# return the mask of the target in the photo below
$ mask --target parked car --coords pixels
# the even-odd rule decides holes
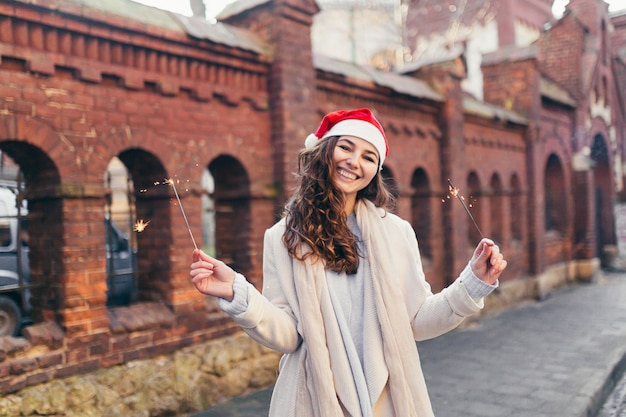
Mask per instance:
[[[129,304],[135,295],[136,250],[131,245],[128,236],[123,233],[115,223],[108,218],[105,219],[106,239],[107,275],[107,305],[112,306]]]
[[[31,287],[27,225],[26,217],[27,213],[26,201],[18,210],[16,206],[16,189],[14,185],[0,181],[0,336],[12,335],[18,336],[23,326],[31,323]],[[105,219],[106,239],[107,289],[107,305],[125,305],[132,301],[135,293],[135,281],[134,274],[136,262],[136,252],[131,246],[128,238],[110,219]]]
[[[0,186],[0,336],[17,334],[24,323],[29,321],[30,313],[30,281],[29,250],[28,243],[25,238],[27,234],[26,214],[27,210],[25,201],[18,209],[16,202],[17,188],[10,183],[2,182]]]

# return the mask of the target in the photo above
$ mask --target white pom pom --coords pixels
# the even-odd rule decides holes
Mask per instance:
[[[319,138],[312,133],[308,135],[305,141],[305,148],[310,148],[314,146],[318,142]]]

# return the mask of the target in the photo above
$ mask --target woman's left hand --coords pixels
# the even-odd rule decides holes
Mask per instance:
[[[483,238],[476,248],[470,261],[470,266],[473,272],[478,278],[487,283],[493,285],[507,266],[507,261],[505,260],[500,252],[499,248],[491,239]]]

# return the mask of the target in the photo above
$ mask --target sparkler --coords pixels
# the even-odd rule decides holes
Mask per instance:
[[[151,221],[147,221],[147,222],[142,219],[139,219],[135,224],[133,228],[133,231],[135,231],[139,233],[143,232],[150,222]]]
[[[174,182],[172,178],[164,180],[166,181],[164,182],[170,185],[171,185],[173,189],[184,220],[188,231],[192,241],[195,249],[198,249],[188,221],[184,210],[180,199]]]
[[[450,179],[448,179],[449,189],[451,194],[457,198],[461,203],[463,207],[479,233],[482,239],[484,236],[464,201],[464,198],[461,196],[459,196],[459,189],[454,186]]]

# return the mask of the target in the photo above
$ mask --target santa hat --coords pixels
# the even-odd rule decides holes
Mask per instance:
[[[305,141],[305,147],[310,148],[323,139],[333,136],[354,136],[370,142],[377,149],[379,157],[379,166],[381,169],[385,159],[388,155],[389,149],[387,140],[382,126],[372,113],[370,109],[366,108],[352,110],[341,110],[329,113],[323,118],[316,132],[308,136]]]

